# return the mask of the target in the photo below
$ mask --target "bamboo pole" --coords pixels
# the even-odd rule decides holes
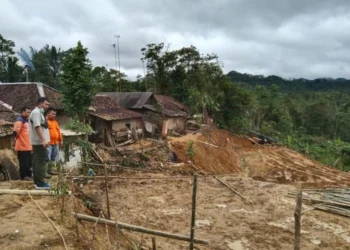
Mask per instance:
[[[107,172],[107,168],[104,160],[104,169],[105,181],[105,185],[106,199],[107,211],[108,219],[112,218],[110,216],[110,206],[109,202],[108,189],[108,185]]]
[[[196,207],[196,203],[197,185],[197,175],[194,175],[193,184],[192,201],[192,211],[191,222],[190,239],[190,250],[193,250],[194,248],[194,235],[195,221]]]
[[[246,201],[250,202],[246,199],[248,198],[246,198],[240,194],[240,193],[235,190],[230,186],[222,180],[220,179],[216,176],[213,177],[216,179],[231,190],[232,191]]]
[[[21,195],[28,195],[28,191],[32,196],[52,196],[56,195],[55,193],[51,192],[49,191],[51,190],[27,190],[9,189],[0,189],[0,194],[4,194]],[[68,194],[65,195],[71,195],[71,191],[68,191]]]
[[[155,171],[155,169],[138,168],[126,167],[125,167],[118,165],[108,165],[106,164],[107,167],[113,167],[121,169],[129,170],[140,171],[149,171],[147,172]],[[104,167],[104,164],[95,163],[83,162],[79,162],[80,164],[87,165],[102,167]]]
[[[143,233],[162,237],[189,242],[190,240],[191,239],[187,236],[180,235],[176,234],[172,234],[167,232],[150,229],[142,227],[124,223],[118,222],[111,220],[103,219],[99,219],[96,217],[78,213],[76,216],[81,220],[89,221],[92,222],[96,222],[98,219],[98,223],[102,223],[104,224],[116,226],[120,229],[124,229]],[[209,242],[205,240],[198,239],[194,239],[194,242],[200,244],[209,244]],[[75,215],[74,212],[71,214]]]
[[[157,250],[156,243],[156,239],[154,236],[152,239],[152,250]]]
[[[295,239],[294,250],[300,250],[300,243],[301,225],[301,221],[302,197],[302,192],[301,188],[298,188],[298,193],[296,199],[296,206],[294,214],[295,222]]]
[[[151,180],[162,179],[166,180],[171,179],[186,179],[193,178],[193,176],[177,176],[157,177],[152,176],[144,177],[130,177],[112,176],[107,176],[108,179],[113,179],[132,180]],[[216,177],[220,176],[225,177],[233,177],[239,179],[243,178],[242,177],[237,175],[238,174],[228,174],[224,175],[198,175],[198,178]],[[67,176],[67,178],[80,179],[103,179],[105,178],[104,174],[103,176]]]

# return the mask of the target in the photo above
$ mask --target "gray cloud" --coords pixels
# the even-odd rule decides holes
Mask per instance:
[[[75,45],[79,39],[89,50],[89,56],[95,66],[100,65],[114,67],[114,53],[111,45],[116,42],[113,35],[120,34],[120,49],[121,67],[132,79],[138,74],[143,74],[140,49],[149,43],[169,43],[173,49],[194,45],[203,53],[217,53],[224,65],[224,72],[232,70],[254,74],[276,74],[287,78],[302,77],[308,78],[325,77],[350,77],[350,35],[347,31],[350,27],[350,2],[343,0],[332,1],[324,0],[264,0],[223,0],[211,1],[205,0],[191,1],[179,0],[175,1],[165,0],[155,0],[151,1],[135,0],[124,1],[102,0],[97,1],[61,0],[46,1],[42,0],[29,1],[11,0],[1,0],[0,5],[0,33],[6,38],[15,41],[17,49],[32,46],[37,49],[47,44],[59,46],[65,50]]]

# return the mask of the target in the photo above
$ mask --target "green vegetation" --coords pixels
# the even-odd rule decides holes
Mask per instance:
[[[37,51],[31,47],[30,54],[22,49],[17,53],[25,64],[29,65],[29,72],[28,76],[30,81],[40,81],[63,91],[66,110],[83,123],[82,117],[96,92],[105,91],[116,91],[118,84],[122,91],[152,91],[156,94],[162,94],[171,96],[190,107],[191,114],[201,114],[205,123],[212,122],[219,127],[235,133],[244,133],[248,130],[254,130],[277,139],[282,143],[319,161],[346,171],[350,170],[350,80],[340,78],[336,79],[325,78],[312,80],[302,79],[284,79],[280,77],[243,74],[235,71],[224,74],[218,56],[214,54],[202,55],[196,47],[192,46],[174,50],[164,44],[149,44],[142,48],[140,54],[145,73],[134,81],[128,80],[126,75],[121,72],[121,81],[117,82],[119,71],[98,66],[93,68],[87,57],[87,50],[79,42],[77,47],[64,51],[48,45]],[[0,36],[0,81],[6,82],[23,81],[26,76],[15,55],[14,48],[15,43]],[[81,127],[78,123],[72,127]]]
[[[195,155],[195,151],[193,146],[194,144],[195,143],[191,140],[192,141],[189,141],[187,148],[187,153],[186,151],[187,156],[189,156],[192,160]]]

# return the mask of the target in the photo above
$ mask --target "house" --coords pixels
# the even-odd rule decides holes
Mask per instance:
[[[173,98],[161,95],[157,96],[150,92],[104,92],[99,94],[108,96],[116,103],[123,108],[129,109],[143,114],[143,121],[146,132],[153,134],[156,133],[160,133],[164,136],[174,134],[172,133],[182,134],[186,134],[186,123],[188,111],[188,108]]]
[[[188,107],[169,96],[161,95],[155,95],[155,99],[156,99],[158,104],[162,107],[163,118],[162,135],[172,134],[173,131],[179,134],[186,134],[186,129],[187,117],[189,113],[189,109]]]
[[[128,140],[132,136],[137,138],[137,136],[143,133],[142,114],[121,107],[108,96],[101,94],[97,94],[94,98],[92,105],[89,110],[89,114],[91,118],[91,126],[97,133],[103,141],[105,145],[110,146],[114,146],[121,142]]]
[[[13,128],[13,124],[14,123],[3,120],[0,119],[0,150],[7,149],[11,149],[13,140],[13,136],[12,134]]]
[[[20,111],[23,106],[27,106],[31,108],[35,108],[37,99],[40,97],[45,97],[50,101],[50,106],[57,110],[57,119],[61,126],[62,126],[68,123],[70,119],[68,116],[63,113],[63,107],[61,101],[62,96],[61,92],[50,87],[42,83],[36,82],[22,82],[20,83],[0,83],[0,100],[10,105],[15,112],[20,113]]]

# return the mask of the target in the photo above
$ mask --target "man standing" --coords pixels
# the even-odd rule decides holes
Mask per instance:
[[[47,149],[48,172],[48,174],[57,174],[53,171],[52,167],[52,163],[56,163],[60,160],[58,159],[59,151],[59,146],[63,146],[63,141],[59,125],[56,119],[56,110],[53,108],[48,108],[46,112],[46,116],[48,121],[48,125],[50,137],[50,140],[49,145]]]
[[[30,129],[31,138],[31,142],[33,149],[33,166],[34,184],[37,189],[49,189],[51,188],[44,180],[46,173],[46,149],[49,145],[50,138],[47,121],[44,115],[45,110],[47,110],[49,106],[48,100],[44,97],[40,97],[37,102],[37,106],[35,108],[31,113],[29,119],[31,124]]]
[[[30,108],[25,106],[21,110],[21,116],[17,118],[14,124],[13,133],[15,137],[15,149],[18,153],[18,157],[20,172],[20,176],[21,180],[32,181],[32,177],[31,168],[32,167],[31,160],[31,156],[32,146],[30,140],[30,134],[29,129],[28,118],[31,112]]]

